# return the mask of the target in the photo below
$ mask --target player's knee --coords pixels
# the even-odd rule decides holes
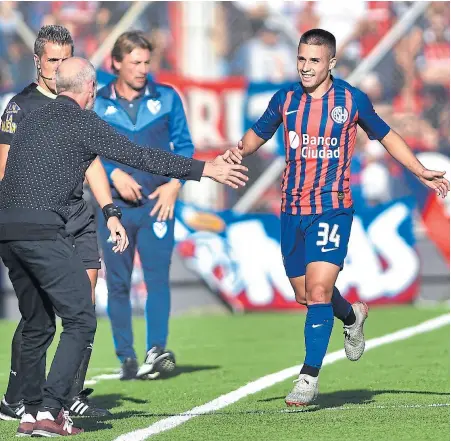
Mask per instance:
[[[307,305],[307,301],[306,294],[305,290],[301,291],[303,292],[295,291],[295,301],[301,305]]]
[[[108,299],[121,299],[126,298],[126,299],[130,298],[130,294],[131,284],[125,281],[119,280],[108,280]]]
[[[327,288],[324,284],[320,283],[315,283],[308,287],[307,288],[307,294],[306,296],[307,300],[307,304],[328,303],[331,301],[332,290]]]

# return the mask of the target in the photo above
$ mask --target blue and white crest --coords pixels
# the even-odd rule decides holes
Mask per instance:
[[[167,224],[164,220],[163,222],[154,222],[153,225],[153,229],[156,236],[160,239],[164,238],[168,230]]]
[[[341,106],[337,106],[332,109],[331,113],[331,117],[333,121],[339,124],[343,124],[348,120],[349,114],[348,110],[345,107]]]
[[[147,107],[150,112],[155,115],[156,114],[160,111],[161,107],[161,102],[158,100],[149,99],[147,102]]]

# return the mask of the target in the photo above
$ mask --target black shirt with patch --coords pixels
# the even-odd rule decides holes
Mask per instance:
[[[0,240],[26,240],[55,239],[58,231],[63,228],[71,212],[70,202],[75,190],[83,181],[86,169],[98,155],[154,174],[186,180],[200,180],[206,163],[158,149],[144,148],[132,142],[125,136],[121,135],[92,111],[82,110],[76,102],[67,96],[60,96],[55,100],[29,113],[18,126],[12,141],[0,194]]]
[[[11,145],[13,137],[20,122],[32,111],[55,100],[54,99],[40,92],[37,83],[31,83],[19,93],[10,100],[1,118],[0,133],[0,144]]]

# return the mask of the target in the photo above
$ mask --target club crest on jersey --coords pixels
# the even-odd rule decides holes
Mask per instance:
[[[343,124],[348,120],[349,114],[348,110],[345,107],[341,106],[337,106],[332,109],[331,113],[331,117],[333,121],[339,124]]]
[[[156,114],[160,111],[161,107],[161,103],[159,100],[155,100],[151,99],[147,101],[147,107],[150,112],[155,115]]]
[[[166,234],[168,229],[167,224],[164,220],[163,222],[154,222],[153,225],[153,230],[158,239],[162,239]]]
[[[10,102],[6,109],[6,113],[9,114],[14,114],[18,113],[21,109],[15,102]]]

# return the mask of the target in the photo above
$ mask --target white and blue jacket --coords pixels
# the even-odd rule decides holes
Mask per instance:
[[[170,86],[153,82],[149,79],[145,89],[143,98],[140,102],[135,125],[126,111],[117,100],[117,96],[113,81],[98,91],[94,109],[98,116],[115,128],[118,132],[126,136],[134,142],[146,147],[158,148],[188,157],[193,157],[194,149],[181,99],[177,92]],[[130,207],[130,203],[122,199],[112,184],[110,176],[114,168],[119,168],[129,174],[142,186],[143,202],[154,204],[154,201],[147,200],[147,196],[153,192],[157,187],[169,181],[170,178],[155,175],[112,161],[102,158],[102,162],[109,178],[114,202],[118,205],[124,207]]]

